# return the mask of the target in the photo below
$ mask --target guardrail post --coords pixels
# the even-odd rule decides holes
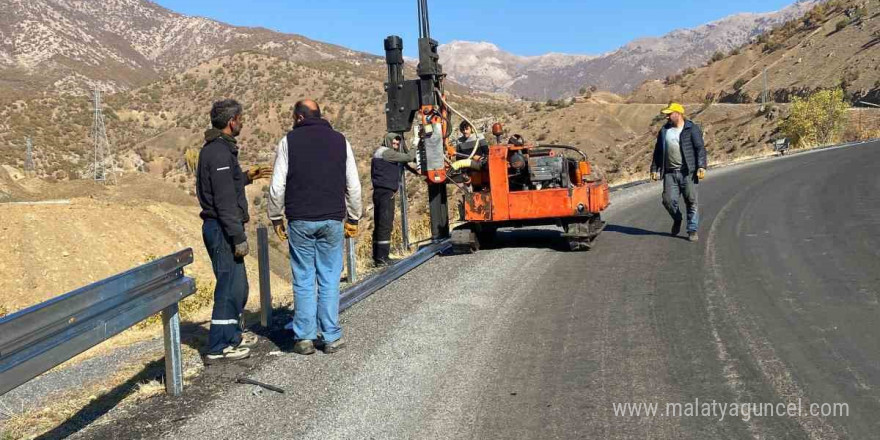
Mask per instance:
[[[406,178],[406,170],[402,167],[400,167],[400,181],[399,186],[401,218],[401,225],[402,227],[401,234],[403,238],[403,244],[406,250],[409,250],[411,246],[409,238],[408,209]]]
[[[272,321],[272,300],[270,280],[269,253],[268,231],[266,225],[260,225],[257,229],[259,278],[260,292],[261,318],[261,325],[267,329]]]
[[[165,383],[166,393],[175,396],[181,395],[183,390],[183,382],[179,311],[178,304],[174,303],[163,310],[162,315],[164,334],[165,362]]]
[[[353,284],[357,282],[356,257],[356,238],[345,238],[346,256],[346,263],[348,267],[348,281]]]

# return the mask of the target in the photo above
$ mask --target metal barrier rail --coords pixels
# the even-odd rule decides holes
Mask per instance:
[[[436,255],[448,249],[452,245],[448,239],[438,243],[434,243],[424,246],[412,255],[377,274],[362,281],[344,290],[340,296],[340,311],[345,310],[359,301],[367,297],[429,260]],[[266,226],[262,225],[257,228],[259,265],[261,325],[268,328],[272,321],[272,299],[269,278],[268,232]],[[347,255],[350,279],[355,277],[354,267],[355,263],[353,250],[355,241],[346,239]]]
[[[183,267],[193,262],[193,252],[189,248],[4,317],[0,319],[0,396],[9,391],[155,314],[161,312],[164,330],[166,379],[166,392],[175,396],[181,394],[183,387],[178,302],[195,292],[194,280],[184,276]]]
[[[414,254],[386,269],[380,273],[366,280],[347,289],[341,294],[340,301],[340,312],[371,295],[432,258],[436,255],[448,249],[452,245],[448,239],[438,243],[433,243],[423,247]]]

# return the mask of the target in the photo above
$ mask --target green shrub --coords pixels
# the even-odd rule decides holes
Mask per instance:
[[[734,90],[740,90],[748,81],[743,78],[739,78],[741,79],[737,79],[733,85]]]
[[[847,27],[849,23],[849,19],[840,19],[835,25],[835,31],[838,32],[842,30]]]
[[[816,145],[827,145],[836,141],[846,125],[848,104],[845,100],[844,93],[842,89],[817,91],[805,99],[794,97],[792,101],[790,114],[782,123],[780,128],[791,140],[794,145],[802,147]]]

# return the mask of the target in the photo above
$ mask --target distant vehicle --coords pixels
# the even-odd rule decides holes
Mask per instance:
[[[785,155],[786,151],[790,148],[790,140],[787,138],[781,138],[774,141],[774,151],[781,155]]]

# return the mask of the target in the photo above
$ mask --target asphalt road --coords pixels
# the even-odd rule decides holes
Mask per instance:
[[[256,392],[252,386],[226,387],[185,418],[166,413],[148,437],[183,438],[294,438],[303,439],[468,438],[655,438],[875,438],[880,430],[880,303],[880,143],[792,156],[712,171],[699,188],[701,242],[669,237],[670,220],[660,205],[660,187],[653,183],[615,194],[607,218],[609,225],[592,252],[567,254],[554,231],[502,232],[500,247],[469,255],[436,258],[347,312],[343,319],[349,348],[333,355],[271,357],[249,377],[285,388],[287,393]],[[705,412],[704,402],[794,404],[800,408],[792,415],[742,417]],[[614,403],[656,403],[659,407],[656,417],[615,415]],[[848,416],[813,416],[810,405],[847,403]],[[698,404],[697,416],[664,415],[668,404]],[[112,428],[80,432],[84,437],[113,435]]]

